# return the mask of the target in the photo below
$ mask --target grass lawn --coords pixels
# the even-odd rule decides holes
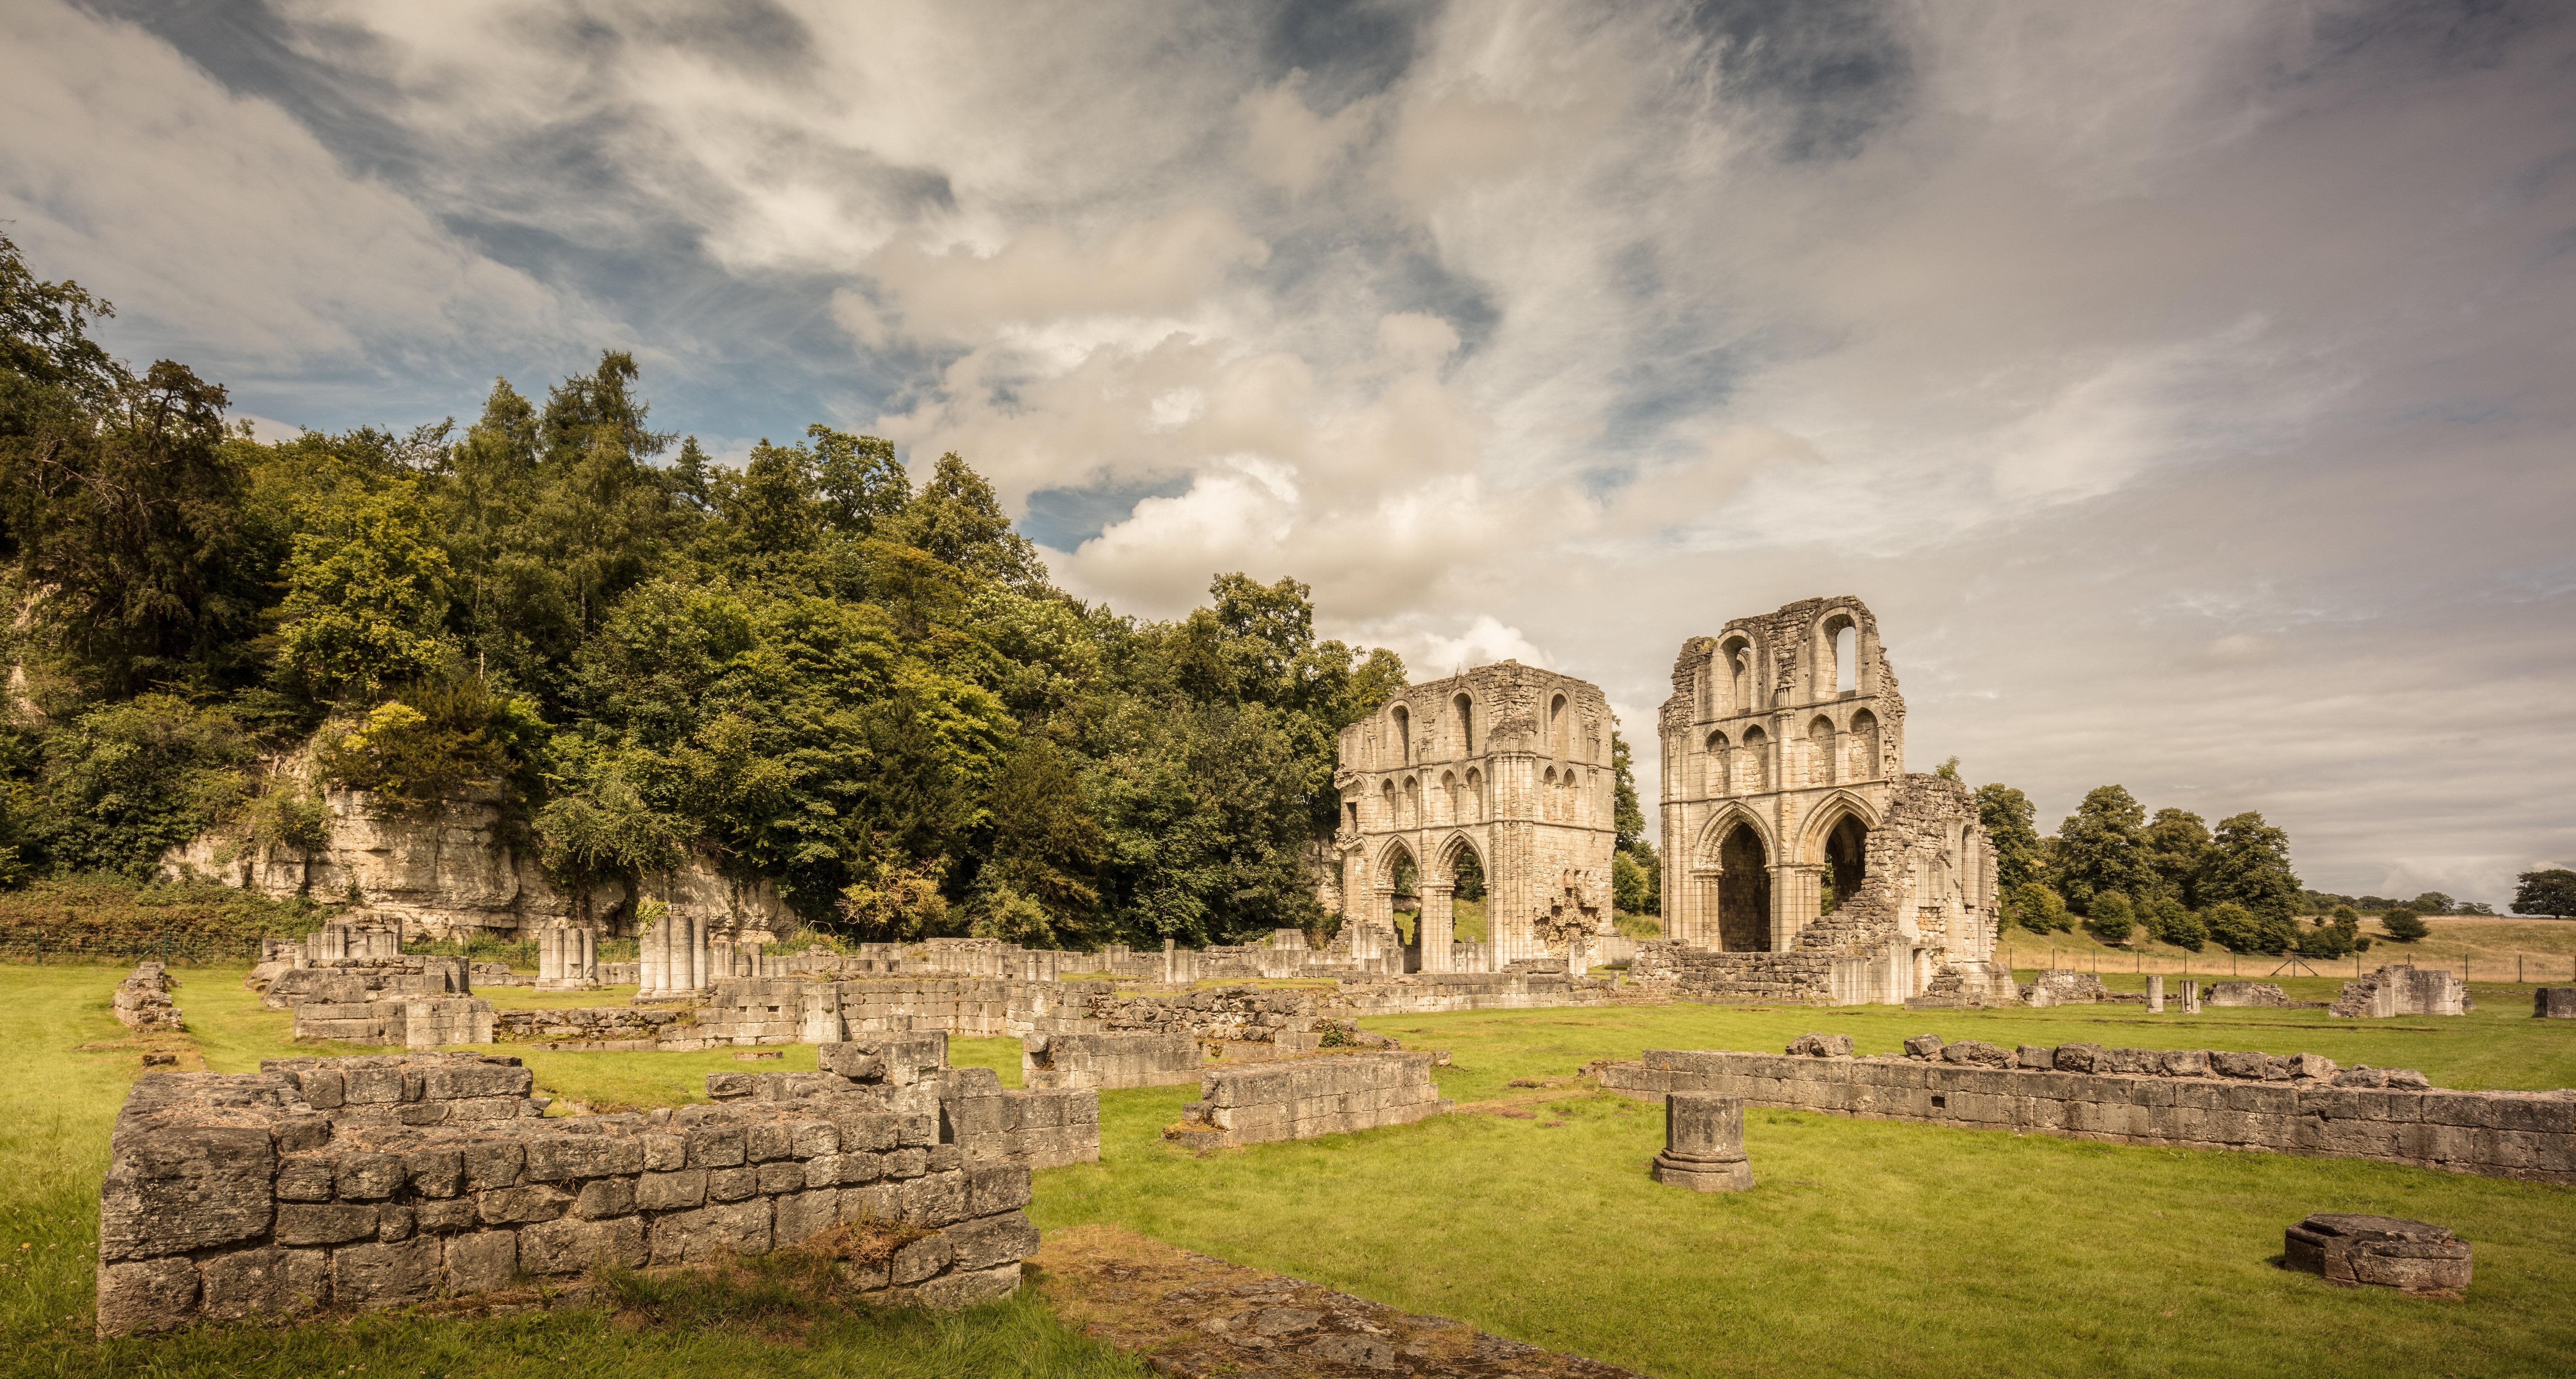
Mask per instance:
[[[2479,1013],[2452,1020],[2335,1021],[2318,1011],[2224,1010],[2188,1018],[2121,1006],[1990,1012],[1641,1006],[1371,1018],[1369,1027],[1454,1055],[1441,1086],[1470,1110],[1414,1126],[1194,1157],[1158,1138],[1195,1088],[1105,1093],[1102,1162],[1037,1175],[1040,1226],[1109,1221],[1175,1244],[1656,1374],[2526,1374],[2568,1371],[2576,1349],[2576,1191],[2360,1163],[2104,1145],[1756,1109],[1746,1117],[1757,1190],[1706,1196],[1659,1187],[1643,1171],[1662,1134],[1657,1109],[1575,1084],[1578,1065],[1651,1047],[1774,1049],[1808,1029],[1851,1034],[1863,1051],[1890,1052],[1904,1036],[2320,1052],[2344,1062],[2420,1067],[2443,1086],[2576,1086],[2576,1022],[2531,1021],[2525,989],[2478,986]],[[856,1312],[746,1294],[640,1326],[596,1312],[454,1321],[393,1317],[100,1345],[87,1337],[96,1200],[109,1126],[140,1047],[106,1013],[117,969],[0,967],[0,1032],[20,1055],[0,1149],[0,1335],[13,1342],[13,1373],[478,1375],[1139,1373],[1133,1363],[1065,1331],[1030,1294],[959,1320]],[[2272,1267],[2284,1226],[2313,1210],[2385,1211],[2449,1224],[2477,1247],[2477,1280],[2462,1303],[2345,1290]],[[778,1063],[703,1054],[524,1054],[547,1093],[597,1104],[665,1105],[697,1099],[707,1070],[814,1066],[814,1049],[789,1046]],[[235,970],[179,969],[189,1064],[239,1072],[286,1051],[289,1016],[260,1010]],[[952,1060],[995,1067],[1017,1084],[1017,1041],[952,1038]]]

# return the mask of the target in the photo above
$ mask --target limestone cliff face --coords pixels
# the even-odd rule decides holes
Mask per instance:
[[[161,857],[165,877],[195,876],[281,898],[304,894],[326,901],[343,898],[354,883],[370,909],[401,920],[406,931],[448,937],[472,929],[533,930],[578,918],[575,897],[554,884],[495,790],[468,790],[429,806],[393,808],[364,791],[328,790],[323,797],[333,814],[325,845],[309,853],[291,846],[253,844],[240,825],[221,825]],[[647,880],[644,890],[684,916],[704,917],[710,933],[768,942],[790,925],[788,911],[767,879],[724,876],[710,851],[696,849],[679,869]],[[590,896],[591,920],[605,926],[628,898],[625,886],[610,882]]]

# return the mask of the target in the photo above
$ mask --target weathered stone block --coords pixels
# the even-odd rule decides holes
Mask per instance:
[[[277,1157],[268,1130],[253,1125],[156,1124],[117,1131],[101,1196],[101,1258],[119,1260],[179,1253],[255,1238],[268,1229],[273,1211],[272,1181]]]
[[[1022,1212],[1014,1211],[967,1221],[946,1232],[954,1250],[953,1267],[962,1270],[977,1270],[1020,1261],[1035,1253],[1039,1245],[1039,1233]]]
[[[920,1284],[915,1295],[918,1305],[938,1310],[954,1310],[1007,1296],[1018,1288],[1021,1276],[1021,1264],[1014,1262],[980,1270],[957,1269]]]
[[[516,1232],[502,1230],[476,1232],[447,1239],[445,1260],[447,1287],[452,1293],[465,1294],[495,1291],[508,1287],[518,1267],[518,1240]]]
[[[773,1203],[775,1243],[782,1248],[803,1242],[835,1225],[839,1214],[838,1191],[827,1188],[788,1193],[777,1197]]]
[[[761,1254],[770,1249],[771,1206],[764,1198],[720,1204],[653,1218],[649,1238],[651,1263],[658,1265],[698,1262],[722,1252]]]
[[[201,1265],[202,1313],[208,1320],[231,1321],[258,1315],[289,1315],[314,1310],[329,1300],[329,1261],[327,1251],[271,1248],[211,1256]]]
[[[1031,1199],[1031,1171],[1026,1165],[1014,1163],[980,1163],[969,1166],[965,1171],[967,1188],[967,1213],[978,1218],[1025,1207]]]
[[[444,1242],[430,1237],[416,1237],[406,1241],[345,1246],[331,1252],[332,1294],[335,1304],[367,1310],[426,1300],[437,1292],[443,1279]]]
[[[672,1172],[645,1173],[637,1182],[636,1201],[641,1210],[666,1211],[698,1207],[706,1201],[708,1169],[688,1169]]]
[[[633,1177],[614,1177],[591,1180],[581,1187],[571,1209],[572,1216],[592,1220],[629,1215],[636,1209],[637,1183]]]
[[[2319,1213],[2285,1231],[2285,1262],[2288,1267],[2319,1273],[2331,1281],[2345,1284],[2390,1286],[2411,1294],[2438,1293],[2456,1294],[2470,1285],[2472,1261],[2468,1243],[2455,1239],[2449,1229],[2412,1220],[2370,1215]]]
[[[143,1334],[169,1330],[189,1324],[197,1318],[200,1287],[198,1265],[184,1257],[101,1264],[97,1274],[96,1317],[100,1336]]]
[[[647,1228],[643,1217],[629,1216],[602,1220],[561,1219],[525,1228],[518,1233],[519,1268],[531,1274],[570,1274],[604,1264],[634,1267],[645,1263]]]
[[[572,1194],[562,1188],[546,1184],[532,1184],[488,1191],[479,1195],[478,1208],[481,1219],[487,1225],[499,1226],[548,1221],[562,1216],[574,1200]]]
[[[917,1284],[936,1275],[948,1267],[953,1257],[953,1244],[949,1236],[943,1233],[917,1239],[899,1248],[890,1261],[890,1280],[896,1287]]]
[[[591,1135],[565,1135],[532,1139],[527,1143],[522,1182],[555,1182],[620,1174],[634,1174],[643,1171],[643,1145],[624,1136]]]
[[[372,1205],[340,1204],[284,1204],[277,1210],[273,1238],[278,1244],[293,1246],[332,1245],[369,1239],[377,1235],[378,1209]]]

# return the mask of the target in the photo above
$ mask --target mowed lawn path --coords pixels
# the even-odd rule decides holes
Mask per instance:
[[[1994,1012],[1628,1006],[1371,1019],[1370,1027],[1454,1055],[1441,1085],[1470,1110],[1415,1126],[1193,1157],[1159,1139],[1194,1088],[1106,1093],[1102,1162],[1037,1175],[1040,1226],[1112,1221],[1173,1243],[1655,1374],[2536,1374],[2576,1370],[2576,1190],[2275,1155],[2145,1149],[1758,1110],[1746,1117],[1757,1190],[1707,1197],[1659,1187],[1643,1171],[1661,1136],[1658,1108],[1596,1093],[1571,1076],[1582,1063],[1656,1047],[1776,1049],[1804,1030],[1850,1033],[1864,1052],[1891,1052],[1907,1034],[2022,1042],[2315,1051],[2348,1063],[2421,1067],[2441,1086],[2538,1088],[2576,1085],[2576,1022],[2533,1022],[2524,992],[2480,986],[2481,1011],[2456,1020],[2331,1021],[2320,1012],[2236,1010],[2157,1018],[2128,1005]],[[1031,1295],[964,1323],[871,1319],[627,1329],[591,1313],[454,1322],[393,1317],[100,1345],[86,1339],[97,1191],[109,1127],[138,1053],[106,1011],[117,969],[0,968],[0,1033],[15,1055],[0,1143],[0,1323],[11,1373],[464,1375],[1137,1373],[1135,1365],[1064,1332]],[[2282,1227],[2313,1210],[2387,1211],[2452,1225],[2477,1248],[2477,1282],[2461,1303],[2340,1289],[2274,1268]],[[667,1105],[700,1099],[707,1070],[813,1066],[813,1049],[789,1047],[782,1061],[745,1065],[727,1054],[527,1054],[546,1093],[596,1104]],[[288,1016],[259,1010],[236,971],[179,970],[189,1064],[235,1072],[290,1051]],[[953,1061],[994,1066],[1017,1084],[1015,1040],[953,1039]]]

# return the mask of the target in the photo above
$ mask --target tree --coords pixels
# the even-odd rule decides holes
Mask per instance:
[[[2201,894],[2201,882],[2212,848],[2211,834],[2201,816],[2175,807],[2158,810],[2142,832],[2148,866],[2156,875],[2163,890],[2188,910],[2207,902]]]
[[[2055,892],[2034,880],[2017,886],[2007,894],[2007,909],[2013,921],[2026,929],[2039,933],[2062,932],[2072,928],[2073,921],[2062,900]]]
[[[877,534],[877,527],[902,513],[912,498],[910,482],[890,442],[876,437],[850,435],[816,423],[806,429],[817,460],[818,484],[826,524],[836,532],[863,537]]]
[[[2217,827],[2201,888],[2213,900],[2234,901],[2262,919],[2286,921],[2298,914],[2305,893],[2291,867],[2287,832],[2267,824],[2259,813],[2249,811],[2224,819]]]
[[[2302,956],[2331,959],[2349,956],[2365,941],[2360,935],[2357,915],[2345,907],[2339,916],[2316,926],[2298,937],[2297,950]]]
[[[2557,868],[2529,871],[2519,875],[2517,892],[2509,908],[2516,914],[2567,917],[2576,914],[2576,870]]]
[[[2260,916],[2244,905],[2231,900],[2218,902],[2203,913],[2210,938],[2231,951],[2243,953],[2282,954],[2295,946],[2299,937],[2295,922],[2288,915]]]
[[[1025,592],[1045,587],[1046,573],[1033,544],[1013,530],[990,483],[952,452],[939,459],[932,477],[888,526],[892,536],[980,579],[995,581]],[[863,483],[860,498],[853,501],[854,516],[867,510]]]
[[[140,880],[151,877],[161,853],[198,835],[249,796],[252,748],[230,716],[218,710],[202,709],[177,696],[153,693],[91,709],[44,742],[43,808],[26,830],[44,868],[57,873],[113,872]]]
[[[1615,849],[1613,863],[1614,907],[1632,914],[1660,914],[1660,860],[1655,848],[1645,839],[1645,821],[1634,780],[1631,751],[1623,736],[1613,731]]]
[[[2087,917],[2086,928],[2107,943],[2126,943],[2137,927],[2135,913],[2127,897],[2119,892],[2100,892],[2093,899],[2093,908]]]
[[[2075,910],[2087,913],[2093,894],[2109,891],[2134,894],[2154,888],[2157,878],[2148,865],[2142,833],[2145,811],[2123,786],[2107,785],[2090,791],[2076,812],[2060,824],[2054,876],[2056,887]]]
[[[2200,917],[2184,908],[2180,901],[2170,895],[2161,894],[2148,897],[2138,908],[2141,919],[2151,936],[2162,942],[2196,952],[2208,942],[2208,931]]]
[[[2027,882],[2039,879],[2045,867],[2040,837],[2035,828],[2035,807],[2020,790],[1998,782],[1977,787],[1975,794],[1981,821],[1997,852],[1997,882],[2000,890],[2008,894]]]
[[[441,634],[449,611],[452,571],[444,551],[429,540],[420,521],[416,484],[401,480],[381,487],[349,487],[305,506],[304,530],[295,536],[288,565],[278,663],[283,672],[316,698],[327,700],[346,694],[372,695],[387,682],[431,678],[457,651]]]
[[[2449,895],[2436,891],[2428,891],[2420,894],[2407,904],[2407,908],[2419,914],[2432,915],[2447,915],[2453,913],[2457,904]]]
[[[2420,941],[2429,935],[2431,927],[2410,910],[2398,909],[2382,915],[2380,921],[2383,932],[2395,942],[2410,944]]]

